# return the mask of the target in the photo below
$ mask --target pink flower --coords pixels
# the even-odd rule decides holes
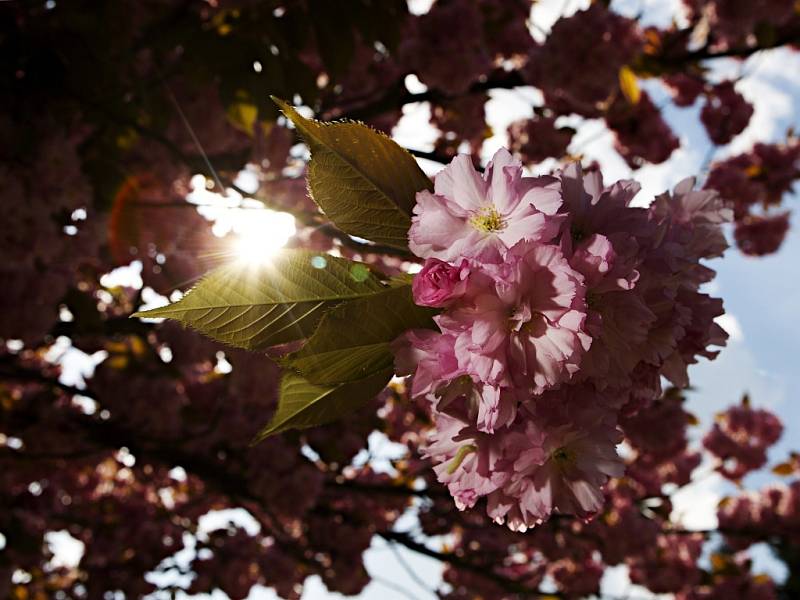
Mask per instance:
[[[614,447],[621,441],[621,435],[614,425],[613,413],[596,405],[591,386],[572,387],[568,394],[553,393],[530,404],[511,425],[497,431],[492,435],[478,431],[456,415],[435,413],[436,430],[424,451],[425,455],[435,461],[438,480],[447,485],[461,510],[474,505],[481,496],[488,496],[487,514],[498,523],[504,523],[514,531],[523,531],[547,519],[555,511],[590,518],[602,508],[604,497],[601,489],[611,476],[622,476],[623,467]]]
[[[623,96],[618,96],[606,113],[607,127],[616,134],[615,148],[631,169],[637,169],[647,162],[656,164],[665,162],[680,145],[679,139],[676,137],[660,111],[647,92],[643,90],[637,103],[632,106]]]
[[[663,230],[668,243],[679,244],[683,247],[683,254],[693,259],[702,258],[713,258],[721,256],[728,245],[720,225],[729,222],[733,219],[733,210],[714,190],[694,190],[695,179],[691,177],[683,180],[676,185],[672,193],[666,192],[658,196],[649,209],[652,218]]]
[[[734,203],[737,221],[741,219],[748,213],[751,206],[759,205],[770,206],[780,204],[784,194],[790,191],[797,176],[800,157],[800,142],[796,138],[785,144],[770,145],[757,142],[750,153],[736,155],[714,165],[704,187],[717,190],[724,199]]]
[[[446,336],[432,330],[425,329],[407,330],[391,343],[395,361],[395,370],[398,375],[414,375],[411,391],[413,396],[434,400],[436,391],[464,373],[459,368],[454,349],[455,337]]]
[[[520,415],[521,421],[527,424],[524,436],[513,433],[506,434],[502,461],[498,462],[498,468],[511,470],[511,476],[488,499],[487,512],[497,523],[505,523],[514,530],[523,531],[547,519],[554,510],[584,518],[590,518],[602,508],[604,499],[602,488],[611,477],[620,477],[624,471],[623,463],[616,453],[616,446],[623,438],[614,424],[614,413],[595,405],[592,386],[571,386],[568,393],[552,392],[536,399]],[[531,429],[533,423],[538,425]]]
[[[678,592],[684,589],[692,589],[699,584],[700,572],[695,566],[702,552],[705,540],[703,534],[679,535],[660,534],[655,545],[648,548],[647,552],[628,561],[630,568],[630,578],[633,583],[646,586],[652,593],[663,594]]]
[[[640,189],[640,185],[633,180],[620,180],[609,186],[604,186],[602,175],[599,171],[584,172],[580,164],[576,162],[570,164],[559,173],[564,204],[561,209],[566,215],[565,235],[562,235],[561,242],[565,255],[571,257],[574,247],[589,239],[595,234],[600,234],[610,238],[616,233],[628,238],[648,238],[652,233],[653,227],[648,222],[647,212],[644,208],[630,207],[631,202]]]
[[[510,424],[515,419],[519,398],[519,394],[516,389],[486,384],[464,375],[454,380],[447,385],[437,390],[435,408],[439,411],[458,416],[475,425],[480,432],[494,433],[496,429]]]
[[[428,402],[436,429],[424,451],[461,510],[485,498],[488,516],[515,531],[524,531],[560,511],[588,520],[603,509],[609,479],[623,475],[623,463],[615,451],[623,436],[617,424],[621,416],[634,451],[627,480],[615,485],[632,493],[659,494],[663,483],[686,484],[700,461],[700,453],[688,451],[685,430],[688,418],[675,394],[658,403],[663,376],[677,386],[688,385],[687,366],[702,356],[713,358],[727,336],[714,319],[723,313],[721,302],[698,291],[715,274],[699,260],[720,255],[726,244],[719,225],[730,219],[731,211],[713,191],[693,191],[693,180],[686,180],[644,209],[630,206],[640,186],[629,180],[605,186],[598,171],[584,174],[578,163],[569,166],[555,179],[522,177],[520,165],[501,150],[482,178],[466,157],[458,157],[436,178],[436,194],[420,193],[410,234],[410,246],[427,261],[412,285],[416,303],[444,309],[434,319],[440,331],[409,331],[394,343],[398,374],[414,374],[411,394]],[[705,443],[713,450],[731,457],[730,440],[744,434],[732,425],[729,432],[720,425]],[[774,428],[762,433],[744,427],[759,445],[735,456],[749,465],[757,463]],[[655,423],[679,434],[670,445],[652,434]],[[561,575],[571,577],[572,562]]]
[[[415,303],[422,306],[441,307],[465,293],[469,269],[467,260],[462,260],[459,267],[454,266],[435,258],[429,258],[425,263],[422,269],[414,278],[412,288]]]
[[[583,278],[569,266],[557,246],[521,242],[508,253],[506,264],[480,272],[474,272],[465,299],[448,312],[435,318],[442,331],[456,336],[455,351],[460,367],[482,381],[502,385],[512,385],[538,393],[567,380],[577,371],[581,356],[590,347],[591,339],[584,331],[585,308]]]
[[[434,468],[439,481],[447,486],[460,511],[473,506],[479,498],[493,492],[502,481],[506,479],[506,475],[496,469],[496,463],[500,456],[499,436],[483,434],[470,427],[462,420],[446,414],[436,414],[436,427],[427,446],[423,450],[423,455],[433,459],[437,464]]]
[[[547,242],[553,239],[558,232],[561,217],[554,216],[561,203],[557,182],[553,177],[522,177],[522,165],[511,157],[507,150],[500,148],[482,176],[476,172],[469,157],[459,154],[435,179],[435,193],[424,191],[418,193],[409,236],[409,247],[417,256],[454,262],[464,258],[472,258],[485,262],[499,263],[508,249],[521,240]]]
[[[550,157],[559,158],[565,155],[575,131],[574,129],[565,127],[557,128],[555,125],[556,117],[550,117],[538,116],[534,118],[515,121],[509,125],[508,130],[509,144],[512,151],[515,155],[519,155],[526,164],[530,164],[543,161]]]
[[[514,421],[518,400],[516,391],[510,388],[503,388],[475,381],[460,368],[454,353],[455,338],[450,335],[443,335],[430,330],[409,330],[393,342],[396,372],[401,375],[414,375],[411,390],[412,396],[427,399],[437,411],[458,415],[481,430],[490,433]]]
[[[679,290],[674,303],[690,316],[682,330],[683,335],[677,341],[677,349],[664,359],[661,370],[662,374],[678,387],[686,387],[689,383],[687,369],[689,365],[697,362],[697,356],[703,356],[709,359],[715,358],[719,351],[710,349],[711,346],[721,347],[725,345],[728,335],[714,319],[724,314],[721,300],[684,287]]]

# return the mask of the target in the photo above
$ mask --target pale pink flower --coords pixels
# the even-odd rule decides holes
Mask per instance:
[[[536,446],[544,452],[540,460],[533,460],[525,444],[516,447],[516,439],[511,444],[517,452],[513,464],[513,474],[500,491],[489,497],[488,514],[498,522],[514,521],[508,525],[518,530],[530,527],[548,518],[554,510],[584,518],[591,518],[602,508],[604,499],[602,488],[611,477],[620,477],[624,472],[623,463],[616,452],[616,445],[622,441],[621,432],[616,428],[614,413],[594,404],[592,386],[570,386],[569,391],[552,392],[536,399],[519,415],[537,423],[540,435],[534,437]],[[514,452],[506,448],[504,460],[514,459]]]
[[[415,329],[407,331],[393,341],[392,346],[395,362],[395,370],[398,375],[414,375],[411,391],[412,396],[433,400],[437,389],[463,374],[458,365],[454,350],[455,338],[429,329]]]
[[[520,165],[501,150],[481,177],[466,157],[458,157],[436,179],[435,194],[420,193],[410,234],[411,249],[427,261],[412,285],[416,303],[444,309],[434,319],[440,331],[408,331],[394,344],[399,374],[414,374],[411,393],[428,401],[437,428],[423,452],[434,462],[438,480],[446,485],[462,510],[485,498],[488,516],[515,531],[523,531],[559,512],[589,520],[603,509],[609,479],[623,475],[623,463],[615,450],[623,435],[616,425],[621,415],[638,455],[630,462],[629,479],[644,494],[658,494],[663,483],[686,484],[701,455],[687,450],[684,435],[674,447],[653,441],[656,449],[642,447],[637,431],[650,443],[646,428],[659,419],[662,376],[678,386],[688,385],[686,368],[701,356],[713,358],[726,336],[714,319],[722,314],[722,302],[699,292],[699,286],[714,275],[699,259],[717,256],[725,247],[720,225],[730,218],[730,211],[714,193],[692,191],[693,181],[688,179],[644,209],[630,206],[639,184],[625,180],[606,187],[597,171],[584,174],[578,164],[570,165],[555,178],[522,178]],[[756,439],[758,448],[744,448],[735,458],[748,466],[756,464],[777,431],[764,418],[764,436],[747,419],[742,427],[720,425],[705,443],[714,451],[731,458],[728,441],[747,431]],[[685,414],[680,410],[666,428],[685,425]]]
[[[513,159],[507,150],[499,149],[482,175],[475,170],[468,155],[459,155],[442,171],[436,176],[434,193],[419,191],[409,234],[409,247],[416,256],[454,262],[466,257],[482,261],[499,263],[507,250],[521,240],[549,242],[557,235],[562,216],[554,216],[561,203],[559,187],[556,179],[549,177],[522,177],[522,163]]]
[[[520,394],[514,388],[504,387],[486,384],[480,381],[474,381],[471,377],[464,375],[437,390],[435,407],[438,411],[461,415],[470,423],[475,425],[480,432],[494,433],[496,429],[510,424],[515,418]]]
[[[714,359],[720,350],[711,350],[712,346],[723,347],[726,343],[729,334],[714,320],[724,314],[722,300],[695,291],[687,287],[679,288],[675,298],[676,306],[681,308],[689,317],[682,328],[682,334],[677,341],[676,349],[664,359],[660,372],[678,387],[686,387],[689,383],[687,367],[697,362],[697,356]]]
[[[480,432],[456,415],[435,413],[436,430],[424,451],[424,455],[434,460],[438,480],[447,485],[461,510],[474,505],[480,497],[487,496],[487,514],[498,523],[504,523],[513,530],[522,531],[546,520],[555,511],[588,519],[602,509],[604,498],[602,488],[612,476],[617,477],[623,475],[623,465],[614,448],[623,439],[615,426],[613,413],[594,404],[594,395],[590,385],[570,389],[566,395],[556,392],[539,398],[520,413],[514,423],[492,435]]]
[[[460,419],[447,414],[439,413],[436,417],[436,427],[423,451],[423,456],[431,458],[437,463],[434,469],[440,482],[447,486],[460,511],[473,506],[479,498],[493,492],[508,476],[496,468],[497,461],[500,457],[500,436],[496,436],[480,433]]]
[[[591,339],[584,331],[585,308],[583,278],[569,266],[557,246],[521,242],[508,253],[505,264],[486,273],[475,273],[463,302],[435,319],[442,330],[456,336],[455,351],[460,367],[482,381],[500,385],[512,385],[538,393],[566,381],[577,371],[581,356],[590,347]]]
[[[455,337],[428,330],[409,330],[393,342],[396,371],[399,375],[414,375],[411,388],[412,396],[427,399],[437,411],[462,415],[466,420],[482,431],[493,433],[495,429],[511,423],[514,419],[518,402],[518,393],[512,388],[495,386],[474,380],[459,366],[454,353]]]

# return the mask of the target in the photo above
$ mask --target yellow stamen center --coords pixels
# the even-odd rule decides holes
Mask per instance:
[[[505,228],[505,223],[497,210],[493,207],[484,207],[470,218],[469,222],[477,230],[487,233],[495,232]]]

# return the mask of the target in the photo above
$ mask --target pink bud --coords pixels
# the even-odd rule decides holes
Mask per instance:
[[[466,281],[469,271],[467,260],[463,260],[460,266],[455,266],[435,258],[428,258],[425,263],[422,270],[415,276],[412,286],[415,303],[422,306],[439,307],[443,306],[464,294],[466,287]]]

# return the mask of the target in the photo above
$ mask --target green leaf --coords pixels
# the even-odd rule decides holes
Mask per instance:
[[[343,301],[371,295],[386,289],[372,273],[363,269],[363,265],[344,259],[301,250],[285,250],[268,263],[260,265],[233,263],[214,270],[205,277],[179,301],[167,306],[137,313],[132,316],[152,318],[170,318],[189,326],[216,340],[247,349],[260,349],[310,336],[325,311]]]
[[[285,358],[284,365],[298,372],[312,383],[322,385],[330,385],[358,380],[393,366],[393,355],[389,344],[406,330],[414,328],[431,328],[435,326],[432,320],[435,310],[414,305],[410,284],[399,287],[394,287],[373,295],[344,303],[326,313],[314,333],[300,350]]]
[[[302,429],[328,423],[360,407],[379,393],[392,378],[393,369],[385,369],[366,378],[354,382],[332,386],[322,386],[314,385],[295,373],[288,372],[282,377],[278,407],[270,422],[256,437],[252,443],[256,443],[271,435],[290,429]]]
[[[273,101],[279,106],[309,146],[312,156],[308,171],[308,181],[312,197],[334,224],[347,234],[399,248],[407,248],[407,233],[411,223],[410,217],[415,201],[416,191],[433,188],[431,181],[421,170],[412,156],[387,136],[360,123],[352,122],[324,123],[304,118],[291,106],[273,96]]]

